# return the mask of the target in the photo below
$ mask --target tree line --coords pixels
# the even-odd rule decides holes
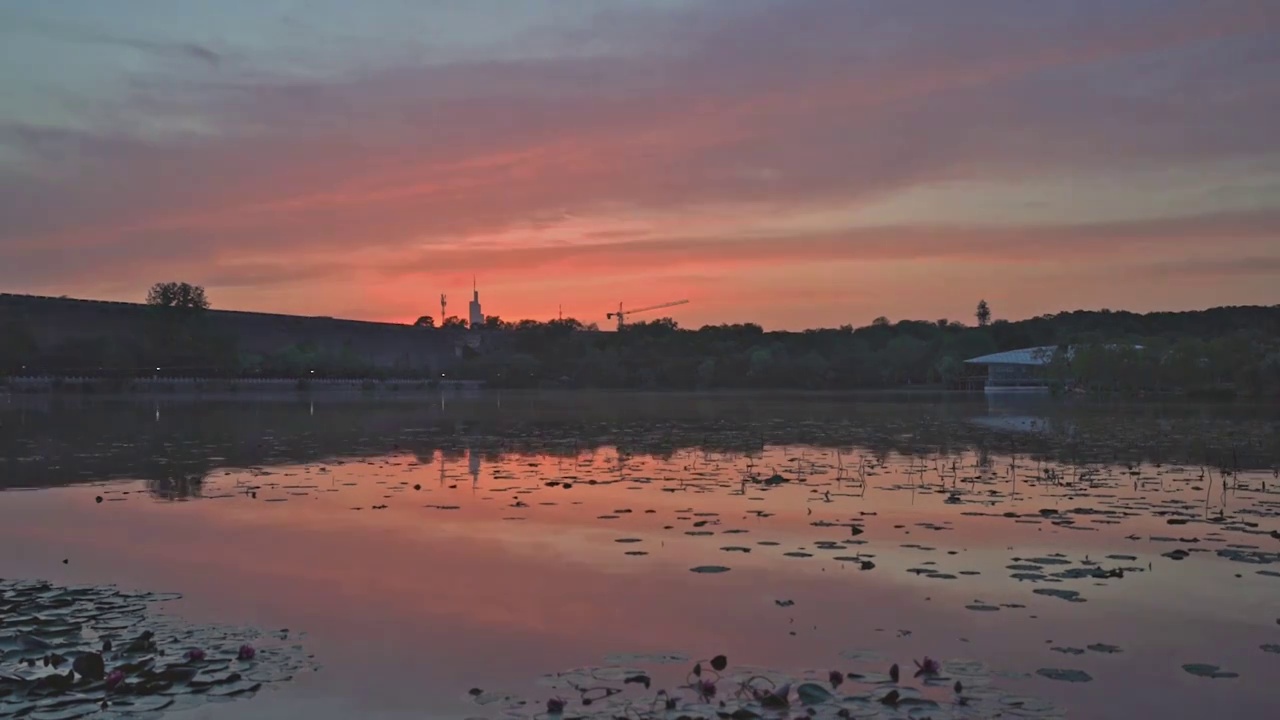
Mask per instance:
[[[863,389],[890,388],[981,388],[985,367],[965,364],[965,360],[1005,350],[1043,346],[1060,348],[1046,374],[1059,388],[1128,393],[1169,392],[1206,392],[1255,396],[1280,394],[1280,307],[1227,307],[1193,312],[1141,314],[1103,310],[1066,312],[1018,321],[991,320],[988,304],[979,304],[976,327],[945,319],[933,321],[875,319],[870,326],[769,333],[754,324],[704,326],[696,330],[681,329],[671,318],[629,324],[619,332],[588,332],[575,320],[505,324],[495,318],[486,324],[511,331],[499,350],[468,357],[458,372],[500,387],[574,386],[578,387],[704,389],[722,388]]]
[[[1221,307],[1202,311],[1138,313],[1105,310],[1064,312],[1017,321],[994,319],[985,299],[977,305],[973,327],[950,319],[893,321],[879,316],[870,325],[771,333],[752,323],[683,328],[670,318],[626,324],[619,332],[605,332],[575,319],[505,321],[495,316],[486,317],[478,349],[466,345],[450,377],[481,380],[496,388],[563,387],[661,389],[776,388],[822,390],[903,388],[980,389],[986,368],[964,363],[967,359],[1010,349],[1040,346],[1060,347],[1046,374],[1058,388],[1113,393],[1202,393],[1271,396],[1280,394],[1280,306]],[[167,282],[153,287],[147,298],[153,308],[140,332],[127,337],[104,335],[40,347],[21,318],[0,319],[0,376],[38,369],[45,374],[151,374],[154,368],[180,368],[208,376],[337,377],[428,377],[426,368],[376,368],[354,347],[325,352],[304,341],[272,354],[254,356],[238,351],[236,338],[214,330],[203,318],[209,302],[202,287]],[[466,322],[447,318],[438,329],[424,317],[414,324],[423,332],[459,331]]]

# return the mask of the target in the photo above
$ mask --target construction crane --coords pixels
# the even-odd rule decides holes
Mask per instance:
[[[606,314],[607,319],[612,319],[616,317],[619,331],[623,329],[626,317],[633,314],[686,304],[690,301],[686,299],[630,310],[624,310],[621,301],[616,312],[610,312]]]

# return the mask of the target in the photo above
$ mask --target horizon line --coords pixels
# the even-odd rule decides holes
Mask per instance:
[[[1142,312],[1113,308],[1061,310],[1056,312],[1015,319],[999,318],[991,320],[990,324],[1027,322],[1048,317],[1079,313],[1106,314],[1125,314],[1143,317],[1151,315],[1204,313],[1216,310],[1241,309],[1280,310],[1280,304],[1267,305],[1220,305],[1188,310],[1157,310]],[[331,320],[335,321],[413,327],[413,322],[397,322],[319,315],[306,315],[259,310],[210,307],[205,311],[286,317]],[[807,332],[838,331],[851,326],[854,330],[875,327],[874,320],[869,324],[855,325],[851,322],[835,326],[811,327],[797,330],[787,329],[766,329],[756,323],[751,322],[704,324],[698,327],[677,327],[684,331],[697,331],[705,328],[754,326],[759,327],[766,333],[802,334]],[[138,307],[151,307],[144,302],[44,295],[25,293],[0,292],[0,299],[13,298]],[[576,321],[585,327],[596,323],[583,321],[571,316],[543,320],[534,318],[504,319],[497,315],[492,315],[511,325],[526,321],[548,324],[553,322]],[[938,321],[913,318],[905,318],[887,323],[889,328],[904,323],[923,323],[937,327]],[[947,318],[948,322],[964,329],[978,329],[982,326],[968,324]],[[654,320],[667,319],[676,319],[659,317]],[[444,329],[437,325],[434,329]]]

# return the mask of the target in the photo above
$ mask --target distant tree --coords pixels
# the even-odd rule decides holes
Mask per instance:
[[[502,321],[490,317],[485,324],[506,328],[502,342],[476,342],[461,350],[459,364],[447,368],[451,377],[483,380],[497,387],[706,388],[769,388],[846,389],[935,384],[961,388],[982,371],[964,364],[966,360],[999,351],[1036,346],[1061,348],[1048,372],[1055,385],[1102,393],[1186,393],[1212,397],[1238,395],[1280,399],[1280,306],[1219,308],[1204,311],[1151,313],[1069,311],[1015,321],[989,318],[983,328],[948,320],[876,320],[869,326],[767,332],[757,324],[719,324],[686,331],[669,318],[627,324],[622,332],[604,332],[573,319]],[[104,328],[101,337],[51,342],[21,314],[0,301],[0,375],[30,372],[129,376],[136,371],[243,373],[282,377],[439,377],[439,369],[407,361],[388,368],[374,363],[379,349],[351,339],[339,349],[307,343],[249,358],[238,351],[238,336],[206,312],[159,311],[141,314],[136,332]],[[467,322],[454,316],[433,322],[426,315],[415,324],[465,329]],[[178,305],[179,285],[155,290],[157,303]]]
[[[148,292],[146,302],[150,306],[171,307],[202,310],[208,309],[210,305],[203,287],[183,282],[164,282],[153,285]]]
[[[704,388],[712,386],[715,380],[716,370],[716,362],[714,357],[707,357],[701,360],[697,368],[697,382],[699,387]]]
[[[942,383],[949,386],[954,384],[961,378],[963,371],[963,365],[955,356],[949,355],[945,355],[938,359],[934,365],[934,370]]]
[[[982,299],[978,304],[976,309],[975,316],[978,322],[979,327],[985,327],[989,325],[991,320],[991,311],[986,300]]]
[[[666,317],[653,320],[629,323],[622,328],[622,332],[629,333],[634,336],[656,337],[674,334],[679,330],[678,324],[674,319]]]
[[[560,327],[573,331],[580,331],[586,329],[586,326],[580,321],[575,318],[570,317],[550,321],[548,324],[553,326]]]
[[[443,328],[449,329],[462,328],[467,328],[468,324],[466,320],[455,316],[450,316],[445,318],[441,326]]]
[[[435,322],[433,316],[425,315],[418,318],[413,324],[416,327],[435,328]]]
[[[509,329],[513,325],[504,321],[498,316],[491,315],[489,316],[485,316],[482,328],[488,330],[496,330]]]

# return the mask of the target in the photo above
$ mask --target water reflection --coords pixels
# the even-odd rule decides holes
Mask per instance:
[[[624,403],[611,396],[556,394],[507,394],[500,410],[494,396],[459,392],[442,407],[427,399],[386,402],[328,400],[274,401],[105,401],[17,397],[0,408],[0,486],[40,487],[118,477],[148,478],[167,493],[177,494],[215,467],[307,462],[336,457],[359,457],[404,449],[427,458],[440,452],[497,459],[508,453],[540,453],[568,457],[596,447],[617,446],[628,454],[667,456],[693,446],[726,453],[756,454],[769,445],[806,445],[864,450],[880,461],[892,454],[928,457],[966,452],[1025,454],[1069,462],[1178,463],[1230,468],[1274,468],[1280,460],[1279,408],[1244,406],[1064,404],[1045,399],[981,399],[977,401],[897,402],[851,398],[632,396]]]
[[[146,484],[148,491],[157,498],[162,500],[177,501],[193,499],[201,496],[205,478],[200,475],[177,474],[172,476],[146,479]]]
[[[1276,540],[1280,527],[1273,409],[1043,406],[1015,413],[1076,427],[1074,432],[1010,433],[971,422],[1005,410],[978,403],[898,403],[764,398],[577,397],[582,406],[550,396],[508,395],[499,414],[491,397],[396,403],[164,403],[159,423],[152,402],[55,402],[7,407],[1,415],[7,484],[66,489],[0,493],[0,577],[47,577],[60,583],[103,582],[185,593],[181,611],[196,620],[306,629],[324,671],[316,678],[211,717],[465,717],[481,714],[465,691],[477,685],[535,695],[533,678],[624,652],[728,653],[737,662],[824,671],[848,649],[873,649],[904,664],[918,657],[971,657],[1008,672],[1001,687],[1047,699],[1086,717],[1265,715],[1276,656],[1258,648],[1275,640]],[[1242,673],[1228,684],[1187,675],[1184,663],[1214,664]],[[1095,680],[1078,688],[1034,674],[1042,668],[1086,671]],[[731,568],[714,576],[689,571],[710,564]],[[1088,645],[1116,646],[1120,653],[1095,652]]]
[[[969,423],[995,433],[1027,436],[1039,434],[1068,440],[1076,432],[1076,426],[1069,414],[1054,411],[1062,405],[1050,398],[1013,394],[986,394],[987,413],[967,418]]]

